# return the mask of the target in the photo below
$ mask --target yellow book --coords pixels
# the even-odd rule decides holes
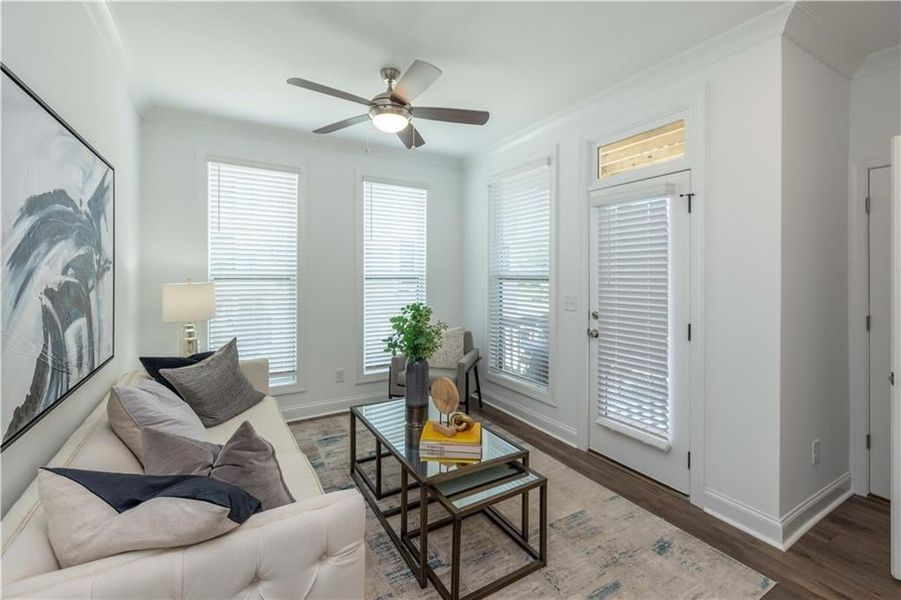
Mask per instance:
[[[420,440],[422,442],[433,442],[466,445],[479,445],[481,442],[481,424],[476,422],[473,427],[465,431],[459,432],[454,436],[447,436],[436,430],[432,421],[428,421],[423,428]]]

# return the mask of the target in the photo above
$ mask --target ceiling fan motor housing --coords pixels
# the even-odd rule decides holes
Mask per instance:
[[[370,104],[369,112],[370,118],[380,114],[396,114],[402,116],[409,121],[412,117],[409,105],[404,105],[393,98],[389,92],[385,92],[374,97]]]

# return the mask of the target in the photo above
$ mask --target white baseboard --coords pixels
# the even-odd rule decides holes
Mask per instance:
[[[484,402],[489,405],[513,417],[522,422],[547,434],[572,447],[578,447],[576,442],[577,434],[576,429],[521,405],[515,404],[501,397],[489,392],[484,392]]]
[[[781,533],[781,524],[780,520],[717,491],[710,488],[704,488],[704,510],[713,516],[743,531],[764,542],[782,550]]]
[[[286,421],[290,422],[344,412],[348,411],[351,406],[378,401],[386,399],[386,395],[382,393],[356,395],[310,402],[300,402],[288,405],[281,404],[280,409]]]
[[[787,550],[805,533],[852,495],[850,473],[845,473],[787,513],[782,518],[782,549]]]
[[[805,533],[852,495],[850,473],[845,473],[805,500],[779,519],[773,517],[717,491],[709,488],[705,488],[705,512],[785,552]]]

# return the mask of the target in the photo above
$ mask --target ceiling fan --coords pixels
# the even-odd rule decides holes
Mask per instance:
[[[410,149],[422,146],[425,142],[412,123],[412,118],[476,125],[483,125],[489,120],[489,112],[483,111],[434,107],[414,107],[410,103],[429,87],[442,73],[440,69],[425,61],[415,60],[402,76],[397,68],[387,67],[380,70],[381,75],[387,85],[387,90],[368,100],[360,96],[300,78],[289,78],[286,83],[367,106],[368,112],[313,130],[318,134],[329,133],[370,120],[376,128],[387,133],[396,133],[406,148]]]

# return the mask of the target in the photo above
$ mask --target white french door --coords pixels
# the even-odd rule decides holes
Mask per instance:
[[[589,318],[591,422],[589,448],[686,494],[689,489],[689,362],[690,308],[690,171],[686,171],[600,190],[591,194],[590,275],[590,314]]]

